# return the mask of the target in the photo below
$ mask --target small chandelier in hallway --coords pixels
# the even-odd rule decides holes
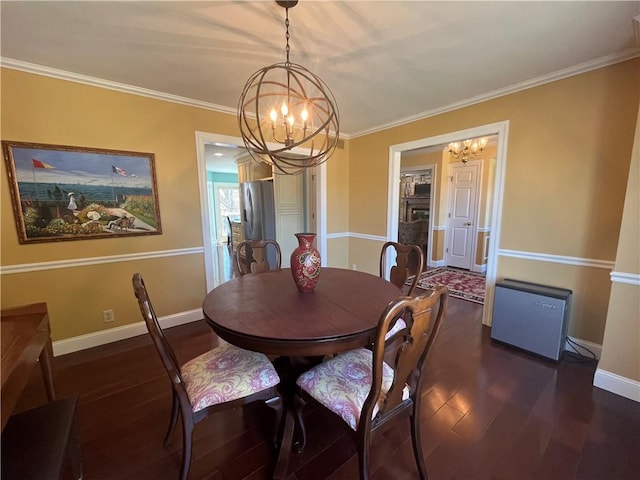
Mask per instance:
[[[466,163],[474,158],[483,151],[489,140],[485,137],[480,138],[463,140],[462,142],[453,142],[448,145],[448,151],[452,159],[459,160],[463,163]]]

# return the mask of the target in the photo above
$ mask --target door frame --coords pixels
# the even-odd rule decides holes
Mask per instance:
[[[491,241],[489,245],[489,253],[487,263],[485,300],[483,311],[482,323],[490,326],[493,312],[493,302],[498,262],[498,249],[500,242],[502,214],[507,155],[509,120],[494,123],[420,139],[400,144],[389,146],[388,191],[387,234],[388,242],[397,237],[399,206],[399,185],[401,158],[402,152],[412,150],[450,143],[461,139],[473,137],[497,135],[497,148],[495,174],[493,181],[492,196]]]
[[[203,245],[207,246],[212,244],[210,220],[211,216],[208,199],[206,166],[205,145],[219,143],[242,146],[244,145],[242,138],[238,137],[207,132],[195,131],[195,142],[198,172],[198,179],[201,219],[203,239]],[[322,266],[326,266],[327,239],[326,234],[327,230],[326,211],[327,202],[326,175],[326,161],[316,168],[316,200],[317,210],[316,227],[317,231],[316,244],[322,258]],[[204,261],[206,288],[207,292],[216,287],[214,271],[213,252],[211,248],[204,248]],[[295,153],[308,154],[310,150],[303,148],[292,149]]]
[[[450,179],[453,177],[453,170],[456,166],[477,165],[478,169],[475,181],[475,211],[471,233],[471,245],[469,253],[469,271],[476,271],[475,267],[476,263],[478,227],[480,210],[480,202],[482,181],[483,169],[483,162],[476,160],[471,160],[465,163],[459,162],[449,163],[449,170],[448,175]],[[448,254],[449,245],[452,235],[451,214],[453,206],[453,191],[450,183],[447,198],[447,215],[444,242],[445,242],[444,265],[449,267]]]

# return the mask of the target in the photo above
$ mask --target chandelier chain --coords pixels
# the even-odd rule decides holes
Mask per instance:
[[[290,37],[289,28],[290,23],[289,22],[288,12],[289,8],[286,8],[286,17],[285,22],[286,32],[285,36],[286,40],[286,63],[290,65],[290,46],[289,41]]]

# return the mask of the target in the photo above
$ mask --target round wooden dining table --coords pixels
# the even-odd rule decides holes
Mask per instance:
[[[273,355],[302,356],[324,355],[364,346],[373,340],[380,315],[390,301],[402,295],[402,291],[390,282],[368,273],[336,268],[322,268],[317,286],[313,292],[301,293],[296,288],[289,268],[238,277],[222,284],[207,294],[203,303],[203,311],[205,319],[217,334],[226,341],[240,347]]]
[[[368,345],[373,342],[379,318],[388,303],[403,294],[399,288],[378,276],[352,270],[333,268],[322,268],[317,286],[314,291],[307,293],[298,292],[289,268],[247,275],[233,279],[215,288],[207,294],[203,302],[203,312],[206,321],[221,338],[230,343],[240,347],[274,356],[281,356],[291,360],[290,365],[299,359],[336,353]],[[279,443],[280,448],[273,478],[278,479],[285,478],[293,440],[294,414],[291,397],[295,388],[296,373],[292,374],[282,373],[281,384],[285,402],[285,419]]]

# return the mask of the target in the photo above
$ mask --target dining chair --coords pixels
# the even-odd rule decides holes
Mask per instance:
[[[295,403],[298,416],[307,400],[312,399],[340,417],[348,426],[357,446],[359,467],[359,479],[364,480],[369,479],[369,448],[374,434],[391,425],[393,420],[409,417],[413,449],[420,479],[428,479],[422,450],[420,430],[420,408],[424,366],[446,314],[448,291],[446,286],[438,286],[433,290],[418,297],[400,297],[387,306],[380,317],[373,349],[362,348],[339,354],[306,371],[298,377]],[[388,346],[386,335],[401,312],[409,313],[406,317],[407,329],[401,345],[391,363],[385,362],[385,351]],[[302,448],[306,442],[306,433],[302,431]]]
[[[274,443],[282,416],[282,398],[277,388],[280,379],[273,365],[264,354],[242,349],[222,341],[220,345],[180,365],[158,321],[141,274],[135,273],[132,278],[134,290],[142,316],[158,353],[171,381],[172,389],[172,409],[169,426],[164,441],[165,448],[169,446],[170,438],[174,433],[179,413],[182,421],[183,452],[179,479],[186,480],[189,471],[192,449],[192,432],[195,425],[212,413],[241,406],[257,401],[263,401],[276,412],[276,427],[274,431]]]
[[[281,250],[279,244],[274,240],[268,239],[258,241],[246,240],[239,243],[237,247],[236,255],[236,259],[238,270],[241,276],[251,273],[259,273],[271,270],[281,269]],[[275,256],[270,264],[268,260],[268,251],[269,245],[271,245]]]
[[[425,262],[424,253],[421,247],[417,245],[407,245],[389,241],[384,244],[381,250],[380,259],[380,267],[379,276],[388,280],[405,291],[408,296],[413,295],[418,283],[420,275],[423,271]],[[395,264],[390,267],[389,276],[387,279],[388,259],[388,251],[391,249],[395,250]],[[407,289],[406,282],[413,276],[411,283]]]
[[[224,223],[227,236],[227,246],[228,248],[232,248],[233,242],[232,235],[233,237],[233,231],[230,217],[229,216],[225,216],[225,220],[226,220]]]
[[[388,280],[402,290],[407,296],[413,296],[424,267],[424,254],[422,248],[417,245],[407,245],[395,242],[386,242],[381,249],[380,260],[380,278],[386,278],[388,254],[388,250],[393,249],[396,255],[395,264],[390,267]],[[402,318],[399,318],[394,327],[387,335],[387,339],[394,337],[401,331],[406,328],[406,324]],[[413,276],[411,283],[408,287],[405,283]]]

